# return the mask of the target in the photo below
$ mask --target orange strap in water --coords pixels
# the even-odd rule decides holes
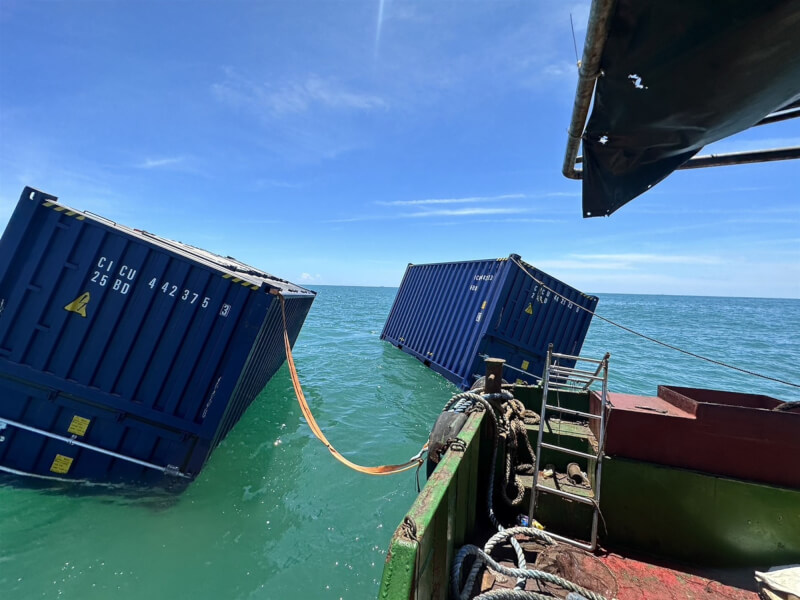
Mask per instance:
[[[427,449],[427,443],[418,456],[403,464],[395,465],[386,465],[374,467],[366,467],[353,463],[338,452],[327,439],[315,420],[306,400],[298,377],[291,350],[285,312],[285,301],[283,295],[277,294],[280,300],[283,323],[283,331],[286,355],[293,385],[301,410],[315,436],[323,443],[337,460],[356,471],[372,475],[388,475],[405,471],[417,467],[423,463],[422,453]]]

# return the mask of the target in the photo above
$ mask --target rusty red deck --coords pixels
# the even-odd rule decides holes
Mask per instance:
[[[560,543],[557,547],[540,551],[534,564],[529,564],[529,568],[539,569],[557,575],[604,596],[620,600],[758,600],[753,572],[749,569],[730,569],[691,573],[687,568],[676,566],[663,566],[615,554],[596,555]],[[486,572],[484,576],[481,591],[513,588],[515,579]],[[548,584],[541,587],[561,599],[568,593]],[[525,590],[536,591],[541,590],[538,584],[529,579]],[[502,560],[502,565],[509,567],[515,567],[511,560]]]

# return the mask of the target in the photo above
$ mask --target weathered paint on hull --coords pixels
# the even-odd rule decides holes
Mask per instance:
[[[450,565],[456,549],[468,540],[474,532],[479,510],[484,510],[483,491],[491,449],[491,440],[486,439],[483,411],[470,414],[469,418],[458,437],[467,444],[464,452],[450,450],[439,464],[392,538],[383,573],[379,595],[382,600],[407,600],[411,598],[447,598]]]
[[[613,457],[604,461],[601,506],[607,530],[603,542],[616,547],[622,546],[660,556],[666,556],[689,563],[719,566],[767,566],[800,563],[800,490],[772,486],[632,460]]]

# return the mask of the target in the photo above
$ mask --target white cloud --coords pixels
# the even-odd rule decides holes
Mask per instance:
[[[545,76],[554,78],[569,77],[572,81],[578,76],[578,66],[575,64],[568,61],[560,61],[560,62],[548,64],[542,67],[541,73]]]
[[[701,264],[708,265],[719,264],[722,262],[720,258],[712,256],[686,255],[650,254],[638,253],[621,253],[619,254],[572,254],[570,256],[580,260],[596,262],[616,262],[629,265],[666,264]]]
[[[518,214],[532,212],[528,208],[500,208],[476,207],[474,208],[446,209],[382,215],[363,215],[351,218],[335,219],[326,222],[339,223],[350,223],[368,221],[392,220],[401,219],[414,219],[438,217],[465,217],[485,215],[508,214]]]
[[[249,78],[228,67],[222,81],[211,86],[211,92],[223,109],[236,111],[247,125],[243,132],[249,143],[266,150],[282,163],[305,164],[334,159],[344,154],[370,145],[375,132],[361,123],[361,119],[368,119],[375,115],[379,116],[390,107],[381,96],[359,90],[334,78],[322,78],[314,74],[276,82],[264,82]]]
[[[546,271],[566,270],[575,271],[582,271],[591,269],[593,271],[601,270],[604,271],[621,271],[630,270],[634,268],[630,263],[615,261],[606,261],[590,264],[584,260],[567,259],[561,260],[549,260],[537,261],[536,266]]]
[[[313,281],[317,281],[321,279],[321,275],[319,274],[312,275],[312,274],[305,272],[303,272],[300,276],[299,280],[309,282]]]
[[[265,187],[271,187],[293,189],[298,189],[302,188],[307,184],[300,182],[291,182],[282,180],[272,179],[266,178],[268,179],[260,179],[255,182],[256,187],[262,188]]]
[[[287,82],[277,87],[267,83],[258,83],[240,75],[232,69],[226,69],[226,81],[212,85],[212,91],[220,101],[238,107],[243,107],[260,112],[266,111],[274,117],[303,114],[317,108],[345,111],[369,111],[388,108],[387,102],[377,95],[353,91],[334,79],[325,79],[313,74],[308,75],[305,79]]]
[[[442,216],[470,216],[481,215],[504,214],[517,214],[529,212],[529,209],[519,208],[493,208],[479,207],[477,208],[445,209],[404,214],[398,216],[410,218],[424,218]]]
[[[165,157],[163,158],[147,158],[136,166],[139,168],[150,169],[168,167],[178,165],[184,162],[184,157]]]
[[[378,201],[376,204],[391,206],[407,206],[430,205],[453,204],[461,204],[498,201],[510,199],[518,199],[527,197],[523,194],[506,194],[497,196],[481,197],[447,198],[389,201],[390,202]]]

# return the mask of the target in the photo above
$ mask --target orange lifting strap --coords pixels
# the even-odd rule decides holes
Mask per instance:
[[[420,455],[427,449],[427,443],[418,456],[403,464],[395,465],[386,465],[374,467],[366,467],[353,463],[338,452],[327,439],[315,420],[307,403],[298,377],[291,350],[285,312],[285,301],[283,295],[277,294],[280,300],[283,323],[283,332],[287,361],[290,371],[293,385],[301,410],[314,434],[328,449],[337,460],[356,471],[372,475],[388,475],[405,471],[417,467],[425,461]]]

